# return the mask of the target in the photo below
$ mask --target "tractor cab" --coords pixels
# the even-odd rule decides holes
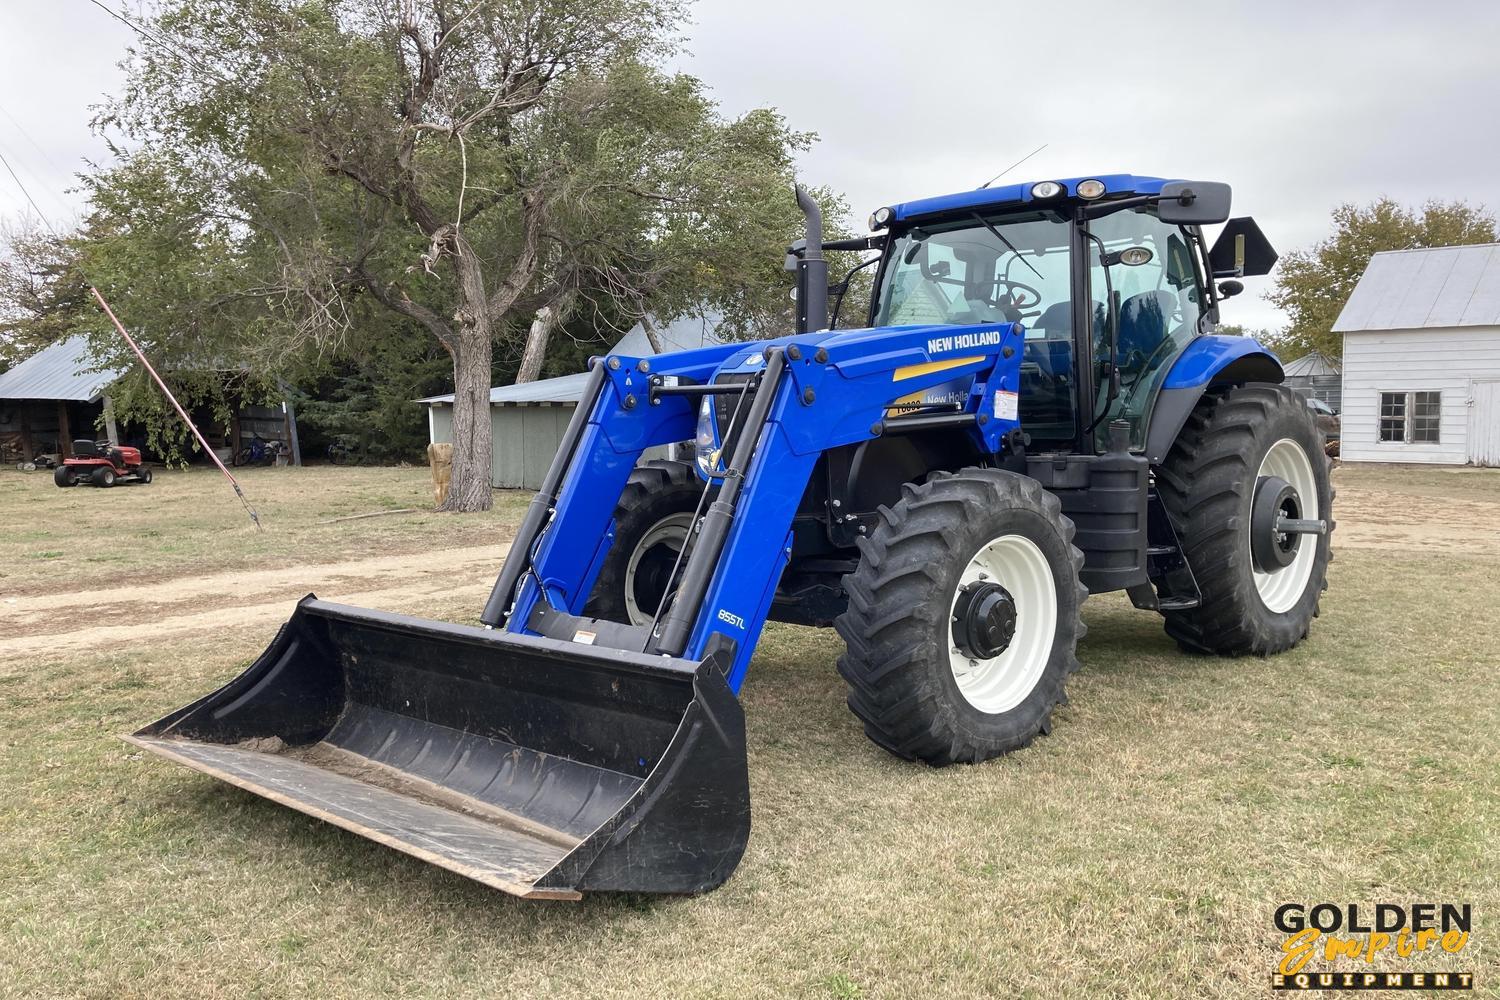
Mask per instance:
[[[1219,301],[1242,287],[1233,278],[1268,272],[1277,257],[1251,219],[1233,219],[1211,252],[1205,248],[1202,226],[1227,220],[1231,193],[1226,185],[1117,175],[984,189],[885,207],[871,216],[871,227],[885,236],[868,244],[883,250],[869,312],[871,327],[1019,322],[1025,327],[1019,411],[1033,450],[1089,454],[1107,451],[1109,425],[1124,422],[1131,451],[1144,451],[1152,406],[1171,368],[1196,338],[1216,328]]]

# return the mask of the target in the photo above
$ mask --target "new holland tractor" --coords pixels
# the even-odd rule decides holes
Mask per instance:
[[[1307,637],[1325,582],[1333,497],[1319,433],[1309,409],[1284,386],[1278,359],[1252,339],[1215,333],[1221,301],[1276,260],[1252,219],[1230,219],[1226,184],[1110,175],[981,189],[878,209],[868,237],[823,243],[817,206],[799,190],[809,229],[788,260],[797,273],[797,331],[789,336],[651,357],[597,357],[554,462],[525,514],[477,627],[304,600],[264,654],[230,684],[129,737],[137,745],[518,896],[572,899],[590,891],[698,892],[720,884],[736,866],[751,830],[743,715],[737,698],[766,619],[837,628],[850,708],[872,741],[902,757],[937,765],[987,760],[1048,733],[1076,660],[1085,595],[1123,590],[1188,651],[1232,656],[1277,654]],[[827,249],[879,251],[866,328],[829,331]],[[693,440],[693,462],[641,461],[644,449]],[[1210,251],[1201,227],[1228,222]]]

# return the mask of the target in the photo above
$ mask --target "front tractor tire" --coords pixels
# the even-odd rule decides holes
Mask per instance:
[[[614,537],[584,611],[589,616],[628,624],[645,625],[651,622],[669,588],[669,578],[681,552],[694,530],[694,515],[705,486],[688,463],[655,459],[633,469],[614,513]]]
[[[1061,512],[1059,500],[1030,478],[999,470],[970,468],[904,487],[904,496],[893,508],[881,508],[879,524],[862,543],[857,570],[843,579],[849,608],[835,623],[848,648],[838,666],[849,687],[848,704],[874,742],[900,757],[939,765],[981,761],[1027,746],[1038,734],[1050,732],[1054,707],[1065,703],[1065,678],[1077,669],[1076,644],[1084,632],[1079,610],[1087,592],[1078,579],[1084,557],[1072,543],[1075,527]]]
[[[1188,651],[1227,655],[1270,655],[1289,649],[1307,636],[1325,586],[1333,519],[1329,464],[1313,414],[1289,388],[1269,383],[1208,392],[1197,405],[1155,477],[1159,495],[1177,530],[1185,559],[1195,576],[1203,600],[1197,608],[1164,612],[1166,632]],[[1304,528],[1304,533],[1277,530],[1290,524]]]

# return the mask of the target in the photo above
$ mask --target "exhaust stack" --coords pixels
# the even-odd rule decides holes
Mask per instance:
[[[800,184],[795,186],[797,202],[805,217],[805,244],[801,255],[797,262],[797,314],[796,333],[804,333],[826,329],[828,325],[828,267],[822,251],[823,240],[821,211],[819,205]]]

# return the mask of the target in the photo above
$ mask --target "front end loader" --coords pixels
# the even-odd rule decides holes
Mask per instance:
[[[652,357],[596,357],[558,453],[523,519],[477,628],[305,600],[265,653],[227,686],[127,738],[143,748],[505,891],[532,898],[574,898],[593,891],[700,892],[733,872],[751,830],[743,717],[737,696],[767,619],[837,628],[848,649],[839,662],[851,709],[874,742],[901,756],[935,765],[980,761],[1023,747],[1050,730],[1075,658],[1086,594],[1118,589],[1157,614],[1184,649],[1228,655],[1278,653],[1305,637],[1323,587],[1332,524],[1327,469],[1310,411],[1281,386],[1280,363],[1254,340],[1215,334],[1220,301],[1276,259],[1251,219],[1229,219],[1226,185],[1112,175],[972,191],[878,210],[869,237],[824,243],[815,204],[799,190],[809,229],[789,258],[799,277],[796,334]],[[826,250],[877,250],[881,258],[865,329],[828,331]],[[642,461],[645,449],[693,440],[695,462]],[[1207,250],[1201,226],[1227,222],[1218,242]]]

